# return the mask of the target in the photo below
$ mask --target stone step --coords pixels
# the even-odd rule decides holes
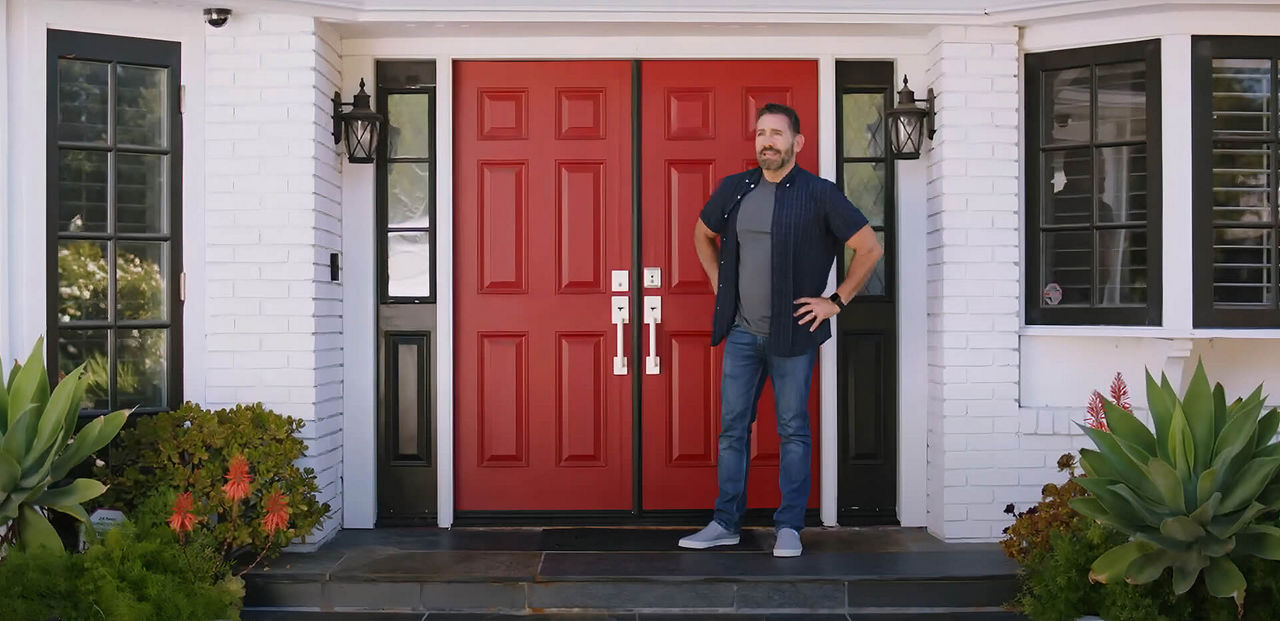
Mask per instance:
[[[458,533],[454,536],[418,533],[355,534],[341,538],[312,554],[291,554],[247,575],[246,610],[256,615],[334,611],[344,613],[404,612],[408,615],[371,619],[474,619],[537,618],[537,613],[600,613],[582,619],[637,618],[761,619],[783,614],[833,613],[837,619],[1015,619],[999,609],[1016,594],[1015,565],[991,544],[947,544],[894,530],[875,534],[805,530],[805,555],[781,560],[771,556],[772,532],[745,533],[741,544],[701,552],[674,548],[675,532],[638,529],[572,529],[531,538],[518,531],[497,530],[486,533]],[[480,616],[440,617],[445,612]]]

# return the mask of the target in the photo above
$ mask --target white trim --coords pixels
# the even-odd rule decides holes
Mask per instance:
[[[1272,2],[1264,5],[1249,7],[1236,6],[1213,9],[1169,6],[1154,16],[1148,15],[1141,19],[1118,19],[1114,16],[1083,16],[1025,27],[1021,43],[1022,53],[1032,53],[1165,37],[1169,35],[1215,34],[1230,35],[1280,35],[1280,5]],[[1162,60],[1169,57],[1169,49],[1162,45]]]
[[[0,372],[8,371],[3,361],[17,357],[10,344],[11,330],[9,319],[10,311],[9,306],[19,299],[9,288],[9,270],[15,258],[10,254],[15,247],[14,240],[10,239],[8,222],[13,203],[7,200],[6,196],[0,195],[0,259]],[[8,0],[0,0],[0,189],[8,187],[9,120],[8,116],[9,78],[8,55]]]
[[[896,239],[897,243],[897,284],[898,412],[898,467],[897,496],[899,521],[902,526],[925,527],[927,518],[928,360],[927,286],[927,169],[932,156],[926,155],[919,160],[897,161]],[[900,57],[895,75],[895,85],[903,74],[925,85],[929,60],[921,54]]]
[[[838,517],[838,422],[839,418],[838,391],[827,387],[838,387],[838,336],[837,321],[832,318],[832,337],[819,349],[820,411],[820,433],[816,443],[820,460],[820,519],[824,526],[836,526]],[[818,88],[819,128],[834,128],[837,124],[835,97],[836,64],[833,55],[818,58]],[[835,131],[823,131],[816,138],[819,155],[818,171],[820,176],[833,181],[837,180]],[[827,291],[834,291],[837,285],[834,265],[828,277]]]
[[[436,58],[437,89],[436,106],[436,160],[437,192],[436,196],[437,328],[437,419],[438,525],[447,528],[452,525],[454,517],[454,311],[453,259],[454,255],[453,198],[453,123],[452,56],[441,55]],[[439,148],[445,144],[450,148]]]
[[[1192,132],[1191,35],[1171,35],[1162,38],[1160,48],[1161,86],[1161,157],[1162,279],[1162,324],[1167,330],[1186,331],[1193,327],[1193,251],[1195,247],[1193,231],[1193,139]]]
[[[375,167],[367,165],[347,165],[344,154],[340,159],[342,184],[342,237],[343,389],[343,528],[374,528],[377,511],[377,358],[378,340],[376,270]],[[365,78],[368,92],[376,97],[375,62],[372,56],[345,54],[342,58],[342,93],[356,93],[361,78]]]

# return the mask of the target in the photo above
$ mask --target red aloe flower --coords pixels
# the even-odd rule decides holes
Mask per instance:
[[[270,533],[287,528],[289,520],[289,514],[288,499],[280,491],[275,491],[266,499],[267,513],[262,522],[264,530],[268,533]]]
[[[1106,415],[1102,396],[1099,392],[1094,391],[1090,398],[1087,410],[1086,424],[1093,429],[1104,431],[1110,431],[1106,422]]]
[[[168,521],[169,527],[180,535],[184,533],[192,530],[198,518],[191,511],[193,507],[193,502],[192,493],[189,491],[178,495],[171,509],[172,514]]]
[[[1117,372],[1110,388],[1111,401],[1117,406],[1126,411],[1132,413],[1127,386],[1120,372]]]
[[[252,481],[252,477],[249,473],[249,466],[243,455],[237,455],[231,459],[228,472],[225,476],[228,482],[221,488],[232,503],[247,496],[249,492],[249,485]]]

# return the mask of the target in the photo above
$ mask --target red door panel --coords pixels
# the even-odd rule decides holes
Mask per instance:
[[[629,62],[460,62],[455,64],[455,220],[456,504],[462,511],[555,510],[628,510],[632,503],[632,377],[612,374],[614,338],[609,309],[611,269],[629,269],[631,261],[631,71]]]
[[[662,321],[657,330],[661,373],[643,377],[643,497],[645,510],[710,509],[716,494],[716,457],[718,450],[721,348],[709,348],[714,295],[692,247],[692,230],[703,206],[721,177],[756,166],[754,155],[755,110],[773,101],[795,107],[811,143],[798,156],[798,164],[811,171],[817,171],[817,63],[812,61],[655,61],[642,64],[642,180],[642,266],[662,268],[662,288],[644,290],[644,294],[662,296]],[[778,503],[778,443],[771,388],[766,387],[752,435],[752,466],[748,481],[749,507],[776,507]],[[816,370],[809,405],[814,439],[818,432],[818,385]],[[814,441],[811,506],[818,506],[818,452]]]

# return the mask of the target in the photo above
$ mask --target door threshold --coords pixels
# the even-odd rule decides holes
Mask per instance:
[[[712,509],[700,510],[665,510],[645,511],[637,514],[631,511],[460,511],[455,515],[454,526],[463,527],[496,526],[636,526],[702,527],[712,519]],[[773,509],[749,509],[743,521],[745,527],[773,527]],[[805,526],[821,526],[819,509],[812,508],[806,511]]]

